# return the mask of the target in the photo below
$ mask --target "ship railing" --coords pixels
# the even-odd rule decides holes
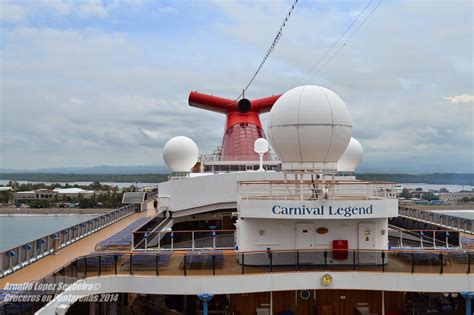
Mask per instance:
[[[408,248],[429,249],[435,249],[439,248],[446,249],[462,249],[465,244],[463,243],[467,240],[462,236],[460,231],[449,229],[438,230],[420,229],[406,229],[390,225],[389,228],[389,236],[395,239],[396,245],[392,245],[392,248],[404,249]]]
[[[61,249],[124,218],[134,213],[134,205],[129,205],[116,209],[86,221],[79,223],[58,231],[14,247],[0,253],[0,279],[16,271],[49,255],[57,253]]]
[[[474,252],[465,250],[362,250],[356,249],[342,250],[320,249],[299,250],[229,251],[218,250],[203,250],[199,252],[183,251],[160,251],[143,253],[129,252],[109,252],[101,254],[93,254],[76,258],[66,265],[45,277],[41,280],[31,284],[31,289],[19,290],[8,294],[46,296],[41,300],[46,302],[34,303],[35,311],[59,294],[69,285],[86,278],[122,275],[159,277],[164,276],[180,276],[185,277],[206,276],[251,275],[281,273],[316,272],[364,272],[389,273],[419,275],[437,274],[441,276],[446,275],[471,275]],[[34,290],[36,288],[59,283],[50,290]],[[0,305],[5,309],[16,306],[1,301]]]
[[[315,181],[305,180],[301,181],[297,180],[269,180],[267,181],[243,181],[239,182],[239,191],[241,200],[321,200],[325,199],[334,200],[352,200],[389,199],[396,199],[396,187],[395,183],[377,182],[347,181]]]
[[[156,191],[151,191],[146,193],[146,198],[145,196],[146,201],[150,201],[156,199],[158,196],[158,192]]]
[[[132,236],[132,240],[131,249],[134,250],[146,249],[149,247],[156,247],[156,245],[159,241],[160,232],[169,228],[173,225],[174,221],[171,217],[162,217],[160,218],[158,216],[148,222],[148,224],[141,227],[133,231]],[[150,226],[146,225],[150,224]]]
[[[422,209],[401,206],[399,209],[399,216],[402,217],[416,220],[422,222],[427,223],[444,228],[451,229],[462,232],[470,234],[474,234],[474,229],[473,220],[469,219],[436,212]]]
[[[209,162],[224,161],[252,161],[258,163],[259,161],[259,156],[256,154],[242,154],[228,155],[214,154],[211,154],[207,155],[201,155],[199,160],[203,163]],[[274,154],[270,154],[268,153],[264,155],[264,157],[263,162],[272,161],[279,161],[278,155]]]
[[[192,251],[235,249],[235,230],[221,230],[213,229],[209,230],[167,231],[166,228],[162,230],[157,230],[150,232],[144,232],[140,231],[134,232],[134,239],[138,239],[141,240],[132,246],[134,251],[142,251],[146,252],[151,251],[177,251],[181,250]]]

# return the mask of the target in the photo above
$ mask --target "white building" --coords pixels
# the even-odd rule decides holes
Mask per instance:
[[[464,191],[466,192],[454,192],[442,193],[438,193],[439,199],[445,202],[452,203],[458,202],[462,200],[464,198],[474,198],[474,191],[470,192],[468,191]]]
[[[84,198],[89,198],[93,196],[95,192],[91,190],[86,190],[79,188],[57,188],[53,190],[58,196],[59,199],[63,199],[67,197],[74,198],[76,198],[80,196]]]

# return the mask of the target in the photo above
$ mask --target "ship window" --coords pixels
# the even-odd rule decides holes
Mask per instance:
[[[308,230],[304,230],[301,232],[305,233],[308,233]]]

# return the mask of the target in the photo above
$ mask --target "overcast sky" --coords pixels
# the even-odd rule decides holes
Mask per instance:
[[[0,0],[0,71],[1,86],[0,95],[0,167],[26,169],[53,167],[109,165],[162,165],[161,150],[166,140],[178,134],[194,138],[202,153],[211,152],[221,141],[225,116],[188,107],[187,100],[189,92],[195,90],[231,98],[236,98],[265,54],[292,1],[275,0],[259,1],[180,1],[112,0],[108,1]],[[314,76],[315,70],[304,78],[316,62],[369,2],[369,7],[357,23],[361,23],[379,1],[321,1],[300,0],[284,31],[276,49],[247,93],[250,98],[282,93],[299,83],[322,85],[334,91],[344,99],[353,117],[353,135],[364,146],[365,154],[361,170],[413,172],[470,172],[474,170],[473,1],[385,0],[342,50]],[[341,42],[351,36],[356,24]]]

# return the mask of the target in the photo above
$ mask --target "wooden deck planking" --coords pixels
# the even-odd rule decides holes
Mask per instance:
[[[64,266],[78,257],[89,254],[94,251],[96,244],[121,230],[136,220],[142,217],[150,217],[156,215],[156,211],[153,207],[153,202],[149,202],[147,206],[147,211],[139,213],[135,213],[125,218],[120,220],[105,228],[65,247],[60,250],[59,254],[55,255],[50,255],[31,264],[1,279],[0,280],[0,288],[4,287],[6,283],[21,283],[39,280]]]

